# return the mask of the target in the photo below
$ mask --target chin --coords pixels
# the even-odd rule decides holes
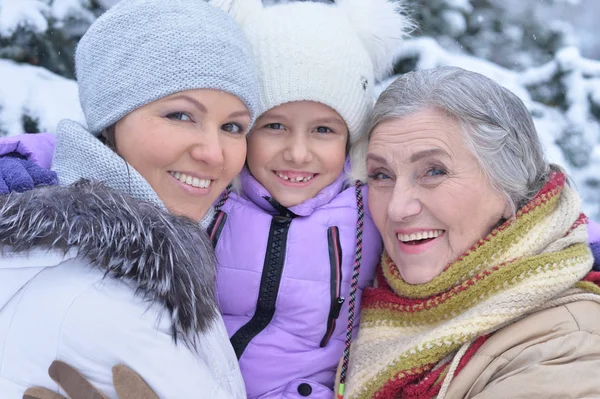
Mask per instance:
[[[407,284],[416,285],[425,284],[430,282],[436,277],[441,273],[437,273],[431,272],[432,273],[416,272],[415,271],[409,272],[403,271],[399,269],[401,277]]]

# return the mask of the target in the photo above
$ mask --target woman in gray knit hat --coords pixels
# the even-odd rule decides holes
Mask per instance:
[[[239,27],[223,12],[199,0],[123,0],[96,21],[80,42],[76,52],[76,71],[87,128],[68,120],[59,123],[53,164],[62,186],[40,188],[20,194],[16,193],[0,198],[0,359],[0,398],[21,398],[26,389],[35,386],[62,392],[48,374],[48,368],[55,359],[70,364],[109,398],[116,397],[110,367],[123,363],[139,373],[160,398],[245,398],[244,384],[214,297],[215,263],[212,247],[202,227],[212,219],[212,204],[245,164],[246,134],[255,116],[257,87],[250,50]]]

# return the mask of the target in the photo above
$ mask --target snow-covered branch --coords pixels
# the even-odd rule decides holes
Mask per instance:
[[[72,119],[84,123],[83,114],[79,105],[77,85],[75,81],[61,77],[43,68],[20,64],[7,60],[0,60],[0,135],[25,133],[25,120],[35,124],[40,131],[54,132],[59,121],[65,118]]]

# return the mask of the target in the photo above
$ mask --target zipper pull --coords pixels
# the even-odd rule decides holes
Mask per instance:
[[[338,318],[342,307],[345,301],[345,297],[338,297],[337,300],[336,304],[333,310],[332,316],[335,320],[336,319]]]

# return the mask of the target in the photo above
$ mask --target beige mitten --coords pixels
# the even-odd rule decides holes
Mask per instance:
[[[61,361],[54,361],[49,368],[49,375],[67,394],[70,399],[107,399],[107,397],[90,383],[78,372],[72,367]],[[113,378],[113,383],[119,399],[158,399],[158,397],[139,375],[125,365],[118,365],[112,368]],[[23,399],[68,399],[63,396],[48,389],[39,387],[34,387],[26,390]]]

